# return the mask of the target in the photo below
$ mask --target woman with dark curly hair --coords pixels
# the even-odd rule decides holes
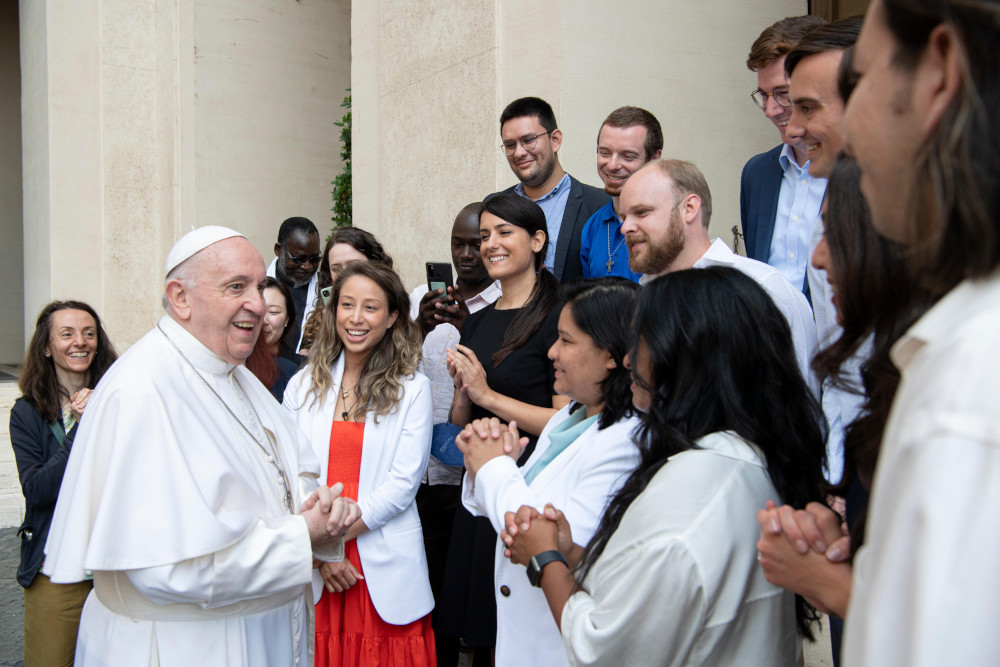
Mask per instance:
[[[56,301],[45,306],[39,315],[18,380],[22,394],[11,409],[10,436],[26,506],[25,518],[18,532],[21,539],[21,559],[17,574],[18,581],[24,588],[24,652],[26,665],[69,665],[73,663],[78,624],[84,601],[92,587],[91,581],[68,584],[54,584],[40,571],[44,557],[43,551],[70,450],[92,390],[117,357],[97,314],[89,305],[76,301]]]

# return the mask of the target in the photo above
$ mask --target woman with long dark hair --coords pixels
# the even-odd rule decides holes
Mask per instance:
[[[595,534],[585,548],[574,544],[570,527],[562,513],[548,506],[543,517],[528,507],[509,517],[505,536],[513,560],[528,564],[544,591],[555,620],[559,623],[571,663],[751,665],[796,665],[801,653],[795,625],[808,636],[810,613],[804,602],[765,581],[756,560],[757,527],[749,516],[755,504],[777,497],[799,508],[818,498],[824,456],[822,412],[799,372],[788,324],[769,296],[750,277],[726,266],[667,273],[646,286],[641,295],[634,325],[635,345],[630,356],[634,404],[643,414],[637,438],[642,461],[610,503]]]
[[[505,422],[516,422],[518,428],[530,438],[519,463],[526,461],[546,423],[570,400],[554,393],[554,370],[546,354],[558,337],[559,284],[543,264],[549,241],[544,213],[536,203],[513,194],[494,196],[483,203],[480,218],[481,256],[491,278],[500,281],[502,296],[496,302],[470,315],[463,327],[460,346],[448,353],[448,365],[456,386],[450,421],[462,427],[476,419],[496,417]],[[467,644],[480,649],[475,661],[487,660],[496,637],[496,607],[493,582],[493,568],[496,534],[488,518],[475,518],[462,507],[456,512],[437,622],[440,635],[463,638]]]
[[[803,511],[771,505],[757,516],[763,530],[759,544],[762,568],[769,581],[799,593],[824,612],[845,618],[851,587],[851,561],[864,540],[868,498],[884,430],[901,375],[889,356],[892,347],[929,303],[929,294],[907,276],[905,248],[878,235],[871,225],[869,209],[859,189],[860,171],[853,158],[841,155],[831,171],[823,213],[825,234],[814,252],[813,265],[827,272],[827,278],[834,290],[834,303],[843,334],[814,359],[814,370],[847,385],[844,366],[858,355],[862,356],[861,375],[863,387],[846,387],[865,394],[860,416],[846,428],[844,477],[840,483],[828,489],[831,496],[845,497],[848,532],[842,532],[842,518],[823,503],[812,503]]]
[[[559,317],[559,338],[548,352],[556,372],[555,391],[573,400],[547,423],[530,458],[519,469],[516,464],[518,435],[515,427],[501,429],[498,420],[478,420],[465,428],[456,441],[464,453],[467,472],[463,487],[463,502],[468,509],[489,519],[497,532],[503,529],[505,513],[527,504],[541,511],[547,502],[562,508],[580,539],[589,540],[609,499],[638,464],[639,453],[631,437],[638,423],[631,401],[629,372],[625,362],[630,342],[630,327],[640,287],[626,278],[609,277],[568,284],[562,294],[566,300]],[[495,556],[498,625],[496,647],[496,664],[553,667],[567,663],[562,640],[541,592],[524,584],[525,569],[504,559],[502,545],[497,540]],[[511,455],[505,451],[504,437],[512,447]],[[522,639],[531,635],[530,645]]]
[[[422,342],[418,326],[409,317],[409,296],[394,269],[378,263],[352,262],[339,273],[307,366],[288,383],[283,404],[292,412],[321,461],[321,477],[344,483],[343,496],[356,498],[363,515],[347,532],[343,562],[322,564],[313,579],[316,602],[316,665],[382,665],[431,666],[437,661],[429,611],[434,607],[415,497],[430,454],[432,426],[431,383],[416,371]]]
[[[289,357],[295,356],[284,344],[283,337],[290,323],[294,322],[296,313],[293,300],[285,283],[272,277],[266,277],[264,283],[265,310],[262,327],[253,351],[245,362],[246,368],[252,372],[280,403],[288,382],[299,368]]]
[[[91,392],[117,356],[96,312],[87,304],[76,301],[55,301],[44,307],[39,315],[18,379],[21,393],[10,412],[10,436],[26,506],[25,518],[18,531],[21,541],[21,558],[17,574],[18,581],[24,588],[24,649],[26,665],[72,665],[78,626],[84,602],[92,587],[91,581],[68,584],[54,584],[40,571],[44,557],[43,551],[70,450]]]

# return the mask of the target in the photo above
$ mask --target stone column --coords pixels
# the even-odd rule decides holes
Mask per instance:
[[[235,3],[222,0],[21,0],[20,7],[22,82],[25,289],[24,330],[30,335],[37,312],[50,299],[74,298],[87,301],[99,311],[114,341],[123,349],[150,328],[161,314],[162,264],[173,242],[192,227],[214,224],[229,225],[247,234],[269,262],[280,221],[295,214],[310,217],[325,234],[330,229],[330,183],[341,168],[336,121],[342,114],[339,104],[350,84],[349,7],[347,0],[259,0]]]

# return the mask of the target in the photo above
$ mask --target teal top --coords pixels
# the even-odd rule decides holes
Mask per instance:
[[[587,418],[585,407],[581,405],[560,424],[549,432],[550,445],[538,460],[524,475],[525,483],[529,485],[542,471],[545,467],[568,447],[599,418],[600,414]]]

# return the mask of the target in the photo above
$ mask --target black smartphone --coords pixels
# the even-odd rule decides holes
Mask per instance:
[[[426,269],[428,288],[431,291],[438,289],[445,290],[443,297],[447,297],[447,293],[446,288],[453,285],[452,267],[450,263],[444,262],[426,262]],[[454,303],[452,299],[448,299],[449,303]]]

